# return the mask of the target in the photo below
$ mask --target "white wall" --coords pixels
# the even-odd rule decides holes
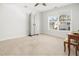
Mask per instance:
[[[68,31],[59,31],[55,30],[51,31],[48,30],[48,16],[58,16],[62,14],[70,14],[72,18],[71,21],[72,19],[71,27],[71,31],[78,29],[79,29],[79,15],[78,17],[79,13],[79,4],[74,4],[70,5],[62,7],[57,8],[44,12],[42,12],[42,18],[41,23],[42,23],[41,27],[41,31],[46,34],[52,35],[64,38],[65,37],[67,36]]]
[[[9,38],[14,37],[18,37],[28,35],[28,16],[25,11],[25,10],[17,7],[16,5],[12,4],[0,4],[0,40]]]
[[[0,42],[2,40],[6,40],[7,39],[20,37],[29,35],[29,13],[33,11],[31,10],[27,10],[29,9],[22,7],[24,6],[20,7],[22,6],[18,6],[18,4],[13,3],[9,4],[11,3],[7,4],[9,3],[4,3],[0,4]],[[39,14],[38,11],[34,10],[35,12],[33,13],[37,13],[39,16],[36,16],[36,19],[40,20],[40,12]],[[37,30],[40,34],[40,24],[38,25],[39,27]],[[37,22],[40,23],[40,21]]]
[[[75,4],[74,6],[73,4],[72,11],[72,30],[75,31],[79,29],[79,4]]]

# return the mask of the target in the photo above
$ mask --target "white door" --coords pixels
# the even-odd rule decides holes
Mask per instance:
[[[35,15],[31,14],[31,35],[34,35],[34,16]]]
[[[39,18],[39,14],[32,14],[31,17],[31,35],[38,34],[39,34],[39,23],[40,25],[39,21],[40,23]]]
[[[40,23],[39,18],[39,14],[36,14],[35,17],[35,34],[39,34],[39,26],[40,24],[39,21]]]

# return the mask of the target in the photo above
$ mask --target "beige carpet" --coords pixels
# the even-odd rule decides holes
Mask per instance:
[[[65,53],[63,47],[63,43],[64,39],[57,38],[52,36],[44,35],[35,35],[37,36],[29,37],[30,36],[15,39],[11,39],[3,41],[0,41],[0,55],[3,56],[1,55],[8,56],[67,56],[67,50]],[[71,55],[75,55],[75,52],[73,47],[71,50]]]

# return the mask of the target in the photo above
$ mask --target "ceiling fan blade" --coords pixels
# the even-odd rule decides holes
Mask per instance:
[[[39,3],[36,3],[35,6],[39,5]]]
[[[44,3],[41,3],[45,6],[48,6]]]

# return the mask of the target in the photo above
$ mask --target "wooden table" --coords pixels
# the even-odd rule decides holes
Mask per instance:
[[[78,40],[79,40],[79,34],[75,34],[69,33],[68,36],[68,56],[70,56],[70,45],[71,39]]]

